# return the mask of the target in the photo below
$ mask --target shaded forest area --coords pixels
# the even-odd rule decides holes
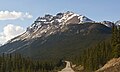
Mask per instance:
[[[52,72],[60,69],[64,67],[62,66],[65,66],[65,63],[62,62],[62,60],[52,60],[44,61],[32,59],[28,57],[23,57],[23,56],[19,54],[13,54],[15,55],[7,54],[9,55],[2,54],[4,55],[0,56],[0,72]]]
[[[72,58],[71,61],[72,61],[76,64],[84,66],[84,68],[87,72],[91,72],[96,70],[103,66],[106,62],[113,58],[117,58],[120,57],[120,25],[119,27],[115,26],[113,26],[112,31],[112,36],[111,38],[104,41],[99,42],[101,43],[96,44],[93,46],[84,50],[80,55]]]

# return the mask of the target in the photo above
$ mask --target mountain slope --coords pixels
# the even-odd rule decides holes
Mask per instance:
[[[119,72],[120,70],[120,58],[115,58],[113,59],[112,59],[108,62],[101,68],[96,71],[97,72]]]
[[[49,59],[54,58],[60,59],[63,58],[68,58],[70,57],[79,55],[84,49],[94,45],[95,44],[110,37],[111,35],[111,28],[108,27],[100,23],[93,23],[95,22],[85,16],[79,15],[69,11],[65,13],[58,13],[58,14],[54,16],[50,15],[46,15],[43,17],[38,17],[31,26],[28,27],[25,33],[14,38],[9,41],[4,45],[0,47],[0,53],[18,53],[22,54],[26,56],[29,56],[33,58]]]
[[[62,31],[55,34],[51,35],[47,37],[42,37],[41,39],[41,37],[29,40],[28,41],[24,40],[19,40],[11,43],[7,43],[7,44],[1,47],[0,46],[0,50],[1,52],[10,53],[19,53],[29,56],[37,58],[42,58],[43,60],[43,58],[47,59],[45,58],[58,57],[62,58],[64,57],[73,55],[74,56],[79,54],[81,50],[83,50],[85,48],[92,46],[93,44],[103,40],[109,37],[110,37],[111,31],[110,33],[110,28],[107,27],[101,24],[93,24],[87,23],[85,24],[79,24],[69,25],[64,28],[65,30],[66,28],[66,30],[62,32]]]

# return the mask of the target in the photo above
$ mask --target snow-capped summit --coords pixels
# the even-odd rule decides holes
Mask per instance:
[[[115,25],[119,25],[120,27],[120,20],[116,21]]]
[[[52,34],[54,34],[58,32],[63,31],[63,29],[66,25],[71,24],[80,24],[88,22],[95,22],[85,16],[77,14],[73,12],[69,11],[68,11],[64,13],[59,12],[61,13],[58,13],[55,15],[46,14],[44,17],[38,17],[31,26],[28,27],[25,33],[21,35],[17,38],[11,41],[20,40],[18,39],[22,40],[24,40],[40,37],[46,37]]]
[[[108,27],[111,27],[115,24],[113,22],[107,21],[103,21],[100,23]]]
[[[54,26],[58,28],[58,27],[69,24],[78,24],[88,22],[95,22],[85,16],[76,14],[72,12],[68,11],[64,13],[58,13],[54,16],[49,14],[47,14],[43,17],[38,17],[31,26],[27,28],[27,30],[29,33],[34,32],[34,31],[39,29],[44,26],[45,28],[48,27],[49,27],[48,30],[50,27],[54,27]]]
[[[65,45],[65,47],[69,45],[75,41],[75,43],[78,43],[82,41],[84,42],[84,40],[80,38],[84,38],[86,43],[87,38],[92,37],[92,39],[90,39],[90,41],[94,39],[93,38],[97,39],[95,38],[97,32],[99,36],[105,38],[107,36],[101,34],[105,34],[105,33],[110,35],[111,31],[110,32],[111,28],[107,27],[100,23],[95,22],[85,16],[77,14],[73,12],[68,11],[64,13],[58,13],[55,15],[53,15],[47,14],[42,17],[38,17],[27,29],[24,33],[12,39],[5,44],[0,50],[1,51],[5,53],[14,53],[18,51],[19,53],[19,51],[23,53],[23,51],[27,51],[24,53],[30,54],[26,52],[30,50],[35,52],[39,49],[37,48],[45,48],[45,49],[50,46],[51,48],[57,45],[58,45],[58,47],[62,45]],[[10,49],[9,46],[12,46]],[[42,50],[38,51],[39,52]],[[68,41],[68,45],[67,43]],[[65,43],[67,44],[64,44]]]
[[[41,27],[43,25],[63,25],[72,24],[76,24],[88,22],[95,22],[85,16],[76,14],[72,12],[68,11],[64,13],[57,13],[55,16],[47,14],[43,17],[38,17],[33,24],[29,27],[28,26],[28,30],[31,29],[35,29]]]

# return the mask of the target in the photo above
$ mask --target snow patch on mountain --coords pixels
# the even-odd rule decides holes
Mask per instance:
[[[90,19],[85,16],[73,13],[73,12],[68,11],[64,13],[59,13],[53,16],[54,15],[47,14],[43,17],[38,17],[31,26],[28,27],[25,33],[24,33],[18,37],[15,38],[8,42],[13,42],[17,40],[27,40],[39,37],[46,37],[52,34],[54,34],[61,31],[65,31],[63,30],[62,30],[66,25],[71,24],[80,24],[88,22],[94,22],[94,21]]]
[[[115,25],[119,25],[120,27],[120,20],[116,21]]]
[[[100,23],[108,27],[112,27],[114,24],[114,22],[107,21],[103,21]]]

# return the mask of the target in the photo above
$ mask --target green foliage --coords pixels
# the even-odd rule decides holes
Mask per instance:
[[[112,44],[112,46],[113,52],[112,50],[113,56],[114,57],[116,58],[120,56],[120,26],[118,27],[114,26],[113,29],[112,42],[111,40]]]
[[[114,47],[113,52],[114,55],[112,55],[116,58],[120,57],[120,44],[118,44]]]
[[[60,68],[61,67],[63,63],[59,60],[60,61],[53,60],[55,61],[48,61],[50,62],[46,61],[34,60],[28,57],[23,57],[19,54],[12,55],[10,54],[6,55],[2,54],[4,55],[0,56],[0,72],[52,72],[56,69]]]
[[[103,66],[106,62],[113,58],[117,58],[120,57],[120,27],[118,27],[114,26],[112,30],[112,37],[106,40],[99,42],[101,43],[95,44],[94,43],[93,47],[89,47],[89,48],[84,50],[83,53],[82,53],[77,57],[76,55],[76,58],[73,58],[71,59],[74,63],[83,65],[85,69],[87,72],[91,72],[96,70]]]

